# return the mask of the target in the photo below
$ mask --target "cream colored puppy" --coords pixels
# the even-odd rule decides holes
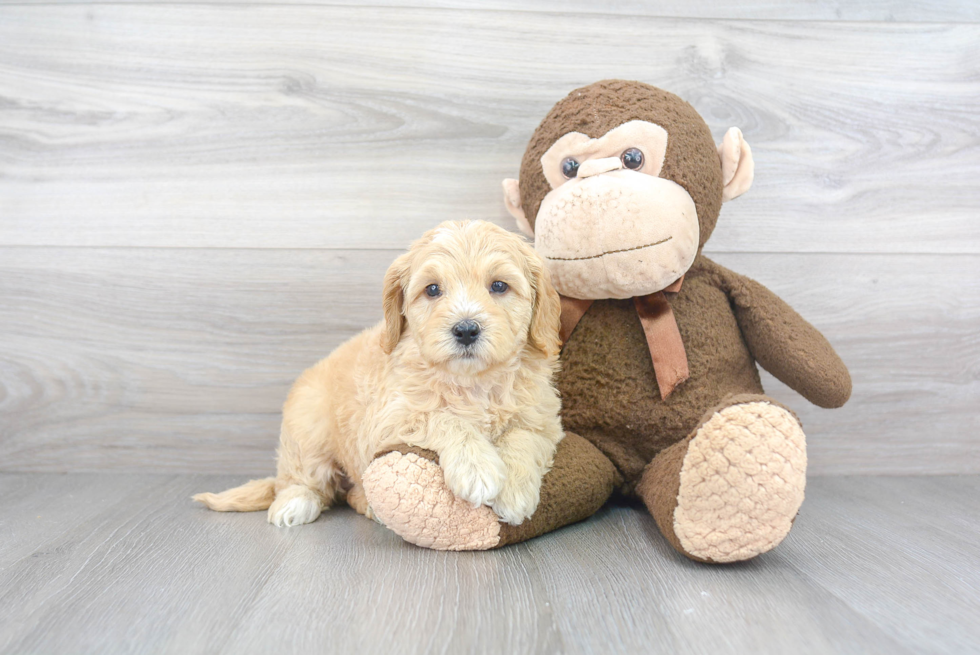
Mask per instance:
[[[541,479],[550,467],[557,444],[563,435],[558,415],[561,403],[551,380],[558,363],[560,302],[544,263],[524,239],[487,222],[447,222],[428,232],[390,266],[384,281],[384,320],[340,346],[332,354],[302,374],[293,387],[284,406],[276,477],[253,481],[220,494],[202,493],[193,498],[216,511],[250,511],[268,508],[268,521],[281,527],[309,523],[346,492],[347,502],[359,512],[370,515],[361,482],[363,472],[380,450],[403,443],[437,451],[448,487],[458,496],[476,505],[487,504],[506,522],[518,525],[538,507]]]

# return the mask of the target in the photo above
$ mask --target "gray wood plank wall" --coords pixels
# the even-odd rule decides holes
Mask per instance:
[[[771,393],[799,411],[809,432],[812,473],[980,473],[980,80],[980,6],[972,2],[843,2],[655,3],[543,3],[491,2],[422,2],[356,6],[235,2],[198,4],[0,3],[0,470],[157,470],[254,474],[270,472],[280,404],[297,373],[380,315],[380,277],[394,256],[425,229],[450,218],[480,218],[511,227],[500,198],[500,178],[515,176],[527,138],[546,110],[571,89],[604,77],[639,79],[677,92],[702,112],[718,139],[731,124],[742,128],[757,158],[757,183],[746,196],[726,206],[707,252],[722,263],[766,283],[827,334],[853,370],[855,394],[844,410],[819,411],[768,377]]]

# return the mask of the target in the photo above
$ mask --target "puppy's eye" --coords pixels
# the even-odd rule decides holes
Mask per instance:
[[[561,168],[563,176],[568,179],[575,178],[577,175],[577,171],[579,167],[579,163],[573,158],[565,158],[561,164]]]
[[[430,284],[425,288],[425,292],[428,297],[433,298],[437,297],[441,295],[441,290],[438,284]]]
[[[622,153],[621,160],[625,168],[632,170],[636,170],[642,167],[644,159],[643,154],[638,148],[630,148]]]
[[[491,292],[501,294],[507,291],[509,287],[505,282],[499,281],[494,281],[490,286]]]

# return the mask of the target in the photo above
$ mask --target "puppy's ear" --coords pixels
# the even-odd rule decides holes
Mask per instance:
[[[410,253],[405,253],[397,258],[391,265],[385,275],[383,287],[383,306],[385,326],[381,339],[382,348],[386,354],[391,354],[398,343],[404,330],[406,322],[404,314],[404,286],[410,270]]]
[[[533,249],[527,246],[528,266],[530,273],[531,285],[534,291],[533,313],[529,330],[528,344],[548,357],[557,357],[561,349],[560,326],[561,304],[559,295],[551,280],[551,275],[545,263]]]

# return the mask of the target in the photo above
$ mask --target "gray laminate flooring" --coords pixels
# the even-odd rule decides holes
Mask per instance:
[[[187,500],[194,491],[218,489],[241,481],[229,476],[0,473],[0,653],[614,653],[618,652],[739,653],[881,652],[890,654],[936,652],[966,653],[980,650],[980,477],[829,477],[812,479],[794,531],[778,549],[751,562],[726,566],[699,565],[674,554],[647,513],[627,504],[610,505],[592,519],[522,545],[484,553],[441,553],[416,548],[346,508],[329,511],[312,525],[287,530],[271,527],[261,514],[219,514],[206,511]]]

